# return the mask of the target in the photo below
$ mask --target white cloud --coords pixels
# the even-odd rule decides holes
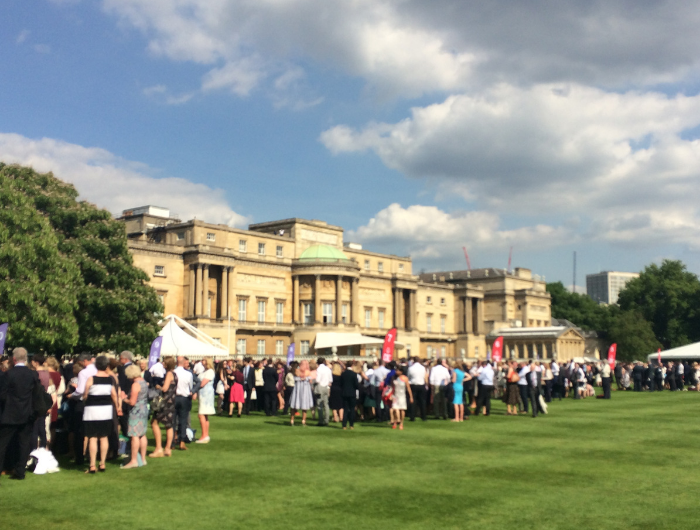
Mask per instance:
[[[30,166],[41,172],[53,172],[56,177],[75,185],[82,200],[86,200],[119,215],[122,210],[146,204],[153,204],[167,207],[183,219],[199,218],[210,222],[242,227],[250,220],[230,209],[222,191],[183,179],[170,177],[158,178],[152,175],[153,170],[143,164],[127,161],[103,149],[82,146],[48,138],[35,140],[16,134],[0,133],[0,161]]]
[[[606,239],[641,242],[672,236],[676,241],[697,247],[694,229],[700,222],[695,198],[700,192],[700,140],[683,140],[682,133],[700,124],[700,96],[667,96],[656,93],[613,93],[577,85],[538,85],[525,90],[504,84],[477,96],[459,95],[449,97],[442,103],[412,109],[411,117],[396,123],[371,123],[360,129],[340,125],[323,132],[320,140],[333,154],[372,151],[388,166],[409,176],[436,180],[442,197],[448,192],[497,212],[528,216],[559,215],[604,218],[607,229],[593,228],[597,235]],[[649,220],[644,230],[611,229],[629,218]]]
[[[570,82],[603,86],[642,86],[654,83],[679,81],[697,73],[699,59],[695,51],[700,45],[700,12],[693,3],[676,0],[640,4],[633,0],[616,0],[595,3],[534,1],[523,4],[505,0],[477,3],[454,0],[355,0],[351,2],[329,2],[325,0],[178,0],[103,0],[104,10],[147,35],[151,53],[174,60],[215,66],[209,76],[235,79],[233,93],[246,95],[286,61],[311,60],[362,78],[383,97],[415,96],[434,91],[460,92],[501,82],[524,86],[535,83]],[[246,63],[244,81],[240,82],[241,63]]]
[[[456,248],[461,256],[461,246],[484,253],[499,251],[507,251],[510,246],[517,244],[519,251],[540,250],[575,241],[576,236],[569,227],[563,226],[557,227],[541,224],[513,229],[503,229],[498,214],[481,211],[476,211],[448,213],[434,206],[414,205],[405,208],[395,202],[379,212],[365,225],[347,233],[346,240],[355,241],[388,251],[403,254],[407,253],[422,263],[442,261],[449,254],[455,255]]]
[[[20,32],[16,38],[16,44],[20,44],[26,41],[26,40],[29,36],[31,32],[29,30],[25,29]]]
[[[38,53],[44,54],[48,54],[52,51],[51,50],[50,46],[45,44],[37,44],[33,46],[34,50]]]

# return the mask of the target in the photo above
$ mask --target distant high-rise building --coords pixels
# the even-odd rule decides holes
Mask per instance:
[[[639,277],[639,273],[622,272],[614,271],[606,271],[595,274],[590,274],[586,276],[586,284],[588,296],[598,303],[612,304],[617,303],[618,297],[620,292],[630,280]]]

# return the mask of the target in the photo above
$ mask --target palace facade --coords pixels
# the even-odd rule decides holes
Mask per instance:
[[[320,221],[295,218],[249,225],[247,230],[197,220],[181,221],[164,208],[148,206],[122,212],[135,265],[147,273],[163,304],[165,314],[176,314],[229,348],[231,353],[283,357],[289,344],[294,341],[297,355],[316,353],[315,342],[318,333],[345,333],[382,338],[390,328],[397,327],[403,355],[427,357],[487,358],[487,335],[501,328],[534,328],[551,326],[550,299],[543,282],[526,269],[517,268],[512,272],[494,269],[413,274],[411,258],[369,251],[357,244],[345,242],[343,228]],[[338,355],[377,355],[380,348],[377,344],[338,347]]]

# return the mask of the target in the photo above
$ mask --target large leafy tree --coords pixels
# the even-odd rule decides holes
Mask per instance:
[[[564,285],[560,282],[549,283],[545,286],[551,297],[551,310],[553,318],[568,320],[585,330],[591,330],[602,331],[607,329],[610,317],[610,313],[607,307],[598,304],[588,296],[568,291]]]
[[[606,339],[611,343],[617,343],[617,359],[624,361],[646,359],[647,355],[656,351],[660,345],[649,322],[637,311],[623,311],[615,306],[611,306],[608,327],[605,331]]]
[[[77,306],[72,313],[79,329],[75,349],[97,351],[128,349],[145,354],[158,329],[156,316],[162,309],[156,293],[148,284],[148,276],[134,265],[128,250],[125,228],[108,213],[86,202],[77,201],[78,194],[74,187],[57,179],[51,174],[40,174],[28,168],[0,165],[0,170],[14,175],[24,194],[32,203],[36,212],[48,221],[56,237],[58,250],[72,262],[78,271],[79,277],[75,291]]]
[[[630,281],[619,295],[618,304],[623,311],[635,311],[650,323],[657,339],[666,349],[700,341],[700,333],[698,303],[700,299],[700,281],[696,275],[688,271],[682,261],[664,260],[660,266],[653,264],[646,267],[639,277]]]
[[[78,327],[75,314],[78,306],[77,295],[80,277],[77,265],[59,250],[59,239],[46,216],[37,210],[32,200],[25,192],[26,182],[34,176],[31,170],[0,165],[0,322],[10,322],[7,347],[24,346],[33,351],[41,349],[51,353],[61,354],[72,349],[78,342]]]

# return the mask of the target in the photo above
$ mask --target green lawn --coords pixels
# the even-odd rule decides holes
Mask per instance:
[[[407,423],[404,432],[371,423],[346,432],[335,426],[328,428],[290,426],[281,419],[255,415],[244,419],[213,418],[210,445],[190,445],[189,452],[174,451],[171,459],[152,459],[146,468],[123,470],[108,464],[107,473],[87,476],[72,468],[47,476],[28,475],[24,482],[0,479],[1,528],[45,529],[115,529],[336,528],[434,528],[525,529],[574,528],[578,530],[646,528],[692,528],[697,525],[699,480],[698,423],[699,394],[689,392],[645,394],[613,392],[613,400],[568,400],[552,403],[548,417],[505,417],[503,405],[497,401],[492,416],[474,418],[461,424],[435,420]]]

